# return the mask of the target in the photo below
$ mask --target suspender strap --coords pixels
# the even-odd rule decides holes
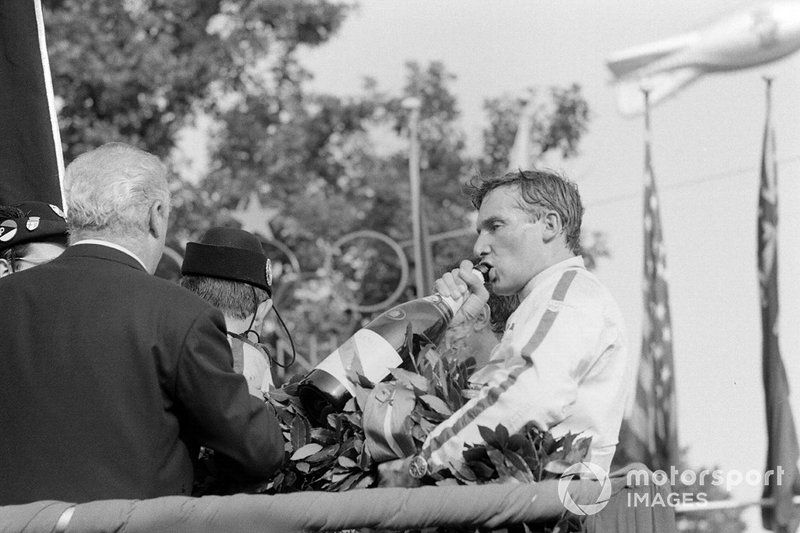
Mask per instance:
[[[244,342],[238,335],[232,334],[228,334],[233,338],[233,342],[230,343],[233,356],[233,368],[236,373],[242,374],[244,366]]]

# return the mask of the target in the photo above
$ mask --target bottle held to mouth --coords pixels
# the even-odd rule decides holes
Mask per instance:
[[[407,330],[410,325],[415,344],[423,338],[437,344],[441,340],[450,321],[466,300],[466,296],[456,299],[435,294],[400,304],[384,312],[354,334],[306,375],[298,385],[298,393],[306,413],[317,422],[322,422],[329,413],[341,411],[355,392],[354,386],[347,376],[348,369],[354,370],[374,383],[380,382],[390,374],[391,370],[410,362],[410,358],[417,352],[417,346],[408,346]],[[489,265],[479,264],[472,270],[485,284],[488,280]]]

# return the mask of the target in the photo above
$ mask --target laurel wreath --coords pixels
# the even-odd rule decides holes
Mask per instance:
[[[356,396],[349,400],[342,412],[329,414],[322,425],[312,424],[297,395],[298,379],[270,392],[265,402],[274,409],[284,437],[285,462],[279,472],[269,482],[247,488],[248,492],[273,494],[312,490],[337,492],[378,486],[378,463],[370,456],[362,423],[364,399],[375,385],[362,376],[356,376]],[[512,482],[528,483],[557,478],[569,467],[580,462],[587,456],[591,439],[569,434],[558,438],[530,424],[513,435],[502,424],[494,428],[479,427],[483,443],[466,447],[463,465],[440,471],[426,478],[425,483],[441,486]],[[396,369],[391,375],[399,384],[415,391],[415,405],[409,417],[412,438],[418,451],[431,430],[466,403],[465,391],[471,370],[465,363],[441,356],[433,346],[422,347],[416,359],[417,363],[412,370]],[[582,530],[580,521],[566,513],[557,523],[534,530],[551,533],[562,533]],[[521,525],[519,531],[533,531],[528,525]],[[452,533],[471,530],[447,529]]]

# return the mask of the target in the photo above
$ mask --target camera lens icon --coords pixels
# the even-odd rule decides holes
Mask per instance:
[[[590,462],[582,462],[573,465],[566,469],[559,479],[557,488],[560,501],[567,510],[574,514],[581,516],[593,515],[601,511],[608,503],[611,493],[611,484],[606,471],[600,466]],[[576,478],[587,480],[596,480],[600,485],[599,494],[594,498],[594,492],[585,495],[576,489],[571,493],[569,489],[571,481]],[[585,501],[588,497],[589,501]]]

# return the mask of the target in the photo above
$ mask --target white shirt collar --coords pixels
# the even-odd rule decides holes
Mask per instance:
[[[572,268],[585,268],[585,263],[581,255],[574,256],[556,263],[545,269],[533,277],[526,285],[520,293],[520,298],[523,299],[533,291],[534,287],[543,282],[543,280],[553,275],[559,275],[565,270]]]
[[[143,261],[134,253],[128,249],[118,244],[111,242],[99,239],[83,239],[72,244],[72,246],[82,244],[91,244],[109,247],[115,249],[124,253],[135,259],[148,273],[149,271]]]

